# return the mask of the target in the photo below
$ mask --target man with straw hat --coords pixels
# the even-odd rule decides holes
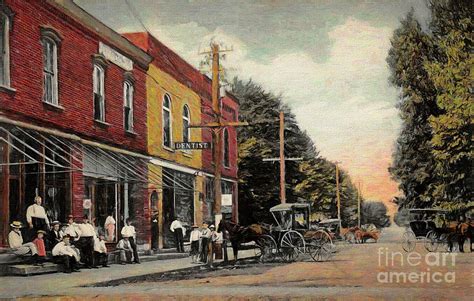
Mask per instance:
[[[15,255],[22,256],[32,256],[35,261],[37,254],[37,249],[34,243],[31,242],[27,243],[23,243],[23,239],[22,234],[20,230],[22,226],[22,223],[18,221],[13,221],[10,225],[12,229],[8,236],[9,247],[10,247]]]

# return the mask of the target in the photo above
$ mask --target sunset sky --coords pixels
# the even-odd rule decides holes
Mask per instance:
[[[242,79],[251,78],[274,93],[282,93],[287,104],[292,108],[301,126],[311,136],[322,156],[334,161],[340,161],[343,169],[349,172],[355,182],[360,180],[364,196],[368,199],[388,201],[398,194],[396,184],[391,180],[387,169],[390,165],[392,151],[401,124],[396,107],[398,91],[388,83],[389,70],[385,61],[390,44],[390,37],[401,19],[413,6],[420,21],[426,20],[427,10],[424,0],[344,1],[340,0],[290,1],[277,0],[269,1],[226,1],[190,0],[186,1],[138,0],[126,0],[75,0],[85,9],[119,32],[145,31],[138,18],[152,34],[196,67],[202,58],[198,51],[206,49],[211,39],[222,42],[235,50],[229,54],[223,64]]]

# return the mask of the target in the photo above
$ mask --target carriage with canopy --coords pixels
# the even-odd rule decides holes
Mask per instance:
[[[423,243],[426,250],[430,252],[434,252],[442,245],[447,245],[447,215],[448,211],[440,209],[408,209],[410,219],[409,223],[402,237],[402,247],[406,252],[410,252],[414,250],[417,243]]]
[[[271,227],[270,236],[273,240],[272,244],[274,248],[278,250],[278,254],[284,261],[293,261],[298,259],[305,254],[309,254],[314,261],[325,261],[329,259],[335,249],[330,235],[325,229],[321,229],[312,225],[310,221],[311,207],[309,203],[287,203],[272,207],[270,211],[276,223],[276,226]]]

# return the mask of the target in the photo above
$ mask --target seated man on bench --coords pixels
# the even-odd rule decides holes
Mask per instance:
[[[70,237],[67,233],[63,238],[63,241],[56,244],[52,251],[53,258],[56,263],[61,263],[65,265],[64,273],[78,272],[79,270],[77,266],[78,262],[79,262],[79,258],[75,250],[71,247],[70,242]]]
[[[37,262],[37,249],[35,244],[31,242],[23,243],[23,239],[22,234],[20,230],[22,226],[22,223],[18,221],[15,221],[9,225],[12,227],[12,231],[9,233],[8,238],[9,246],[12,250],[15,255],[23,257],[31,257],[32,264]]]

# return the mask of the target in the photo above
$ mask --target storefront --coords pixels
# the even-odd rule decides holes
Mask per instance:
[[[35,196],[41,196],[50,221],[66,222],[70,213],[78,220],[87,214],[99,232],[105,234],[109,242],[115,243],[127,217],[135,220],[138,234],[138,243],[148,244],[147,231],[142,231],[141,226],[149,225],[149,209],[147,197],[147,172],[145,159],[108,150],[106,145],[102,147],[88,145],[76,140],[64,138],[68,134],[54,135],[49,133],[7,124],[0,124],[0,211],[6,213],[0,223],[1,245],[5,245],[10,223],[16,219],[26,224],[26,208],[33,203]]]

